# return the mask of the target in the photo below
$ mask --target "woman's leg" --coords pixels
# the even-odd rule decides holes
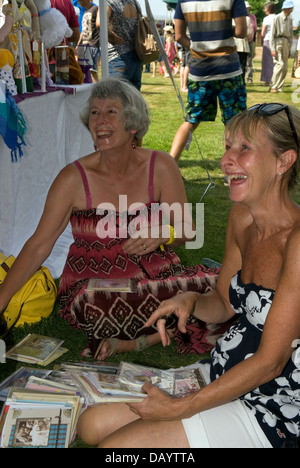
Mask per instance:
[[[146,421],[139,419],[125,426],[113,433],[102,441],[98,446],[100,448],[177,448],[175,449],[189,448],[189,444],[185,432],[183,425],[181,421]]]
[[[116,346],[112,351],[110,342],[108,338],[102,346],[101,351],[97,357],[97,360],[105,360],[113,354],[115,354],[133,351],[138,351],[137,346],[137,340],[119,340],[116,342]],[[161,342],[161,339],[159,333],[156,333],[151,335],[147,335],[146,340],[147,346],[145,347],[150,347],[156,344]],[[174,333],[170,331],[169,334],[171,338],[174,336]]]
[[[120,403],[102,404],[96,405],[86,410],[80,417],[77,427],[77,433],[83,442],[89,445],[105,448],[120,448],[124,447],[133,448],[188,448],[189,446],[181,421],[144,421],[138,418],[129,408],[126,404]]]
[[[84,443],[93,446],[98,446],[100,442],[112,433],[116,431],[121,427],[139,418],[133,413],[125,403],[112,403],[110,404],[100,404],[90,407],[83,412],[80,417],[77,426],[77,434]]]

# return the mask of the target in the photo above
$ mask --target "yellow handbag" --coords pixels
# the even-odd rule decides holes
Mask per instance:
[[[0,336],[6,334],[11,327],[16,326],[21,326],[26,323],[31,324],[40,321],[41,318],[50,316],[53,310],[57,295],[57,288],[48,268],[41,266],[24,285],[12,298],[8,304],[3,314],[0,315],[1,319],[1,329]],[[0,284],[2,283],[15,260],[13,256],[7,257],[0,252]]]

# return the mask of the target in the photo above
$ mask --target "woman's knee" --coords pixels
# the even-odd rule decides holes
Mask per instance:
[[[77,434],[84,443],[93,446],[98,446],[107,437],[122,427],[138,419],[138,416],[133,413],[125,403],[110,403],[108,404],[99,404],[86,409],[80,416],[77,426]]]
[[[96,407],[92,407],[85,410],[81,415],[78,422],[76,431],[78,436],[82,441],[88,445],[94,446],[98,445],[100,441],[98,436],[99,430],[98,423],[99,419],[97,415]]]

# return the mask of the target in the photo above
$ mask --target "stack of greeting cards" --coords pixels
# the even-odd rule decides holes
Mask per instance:
[[[6,358],[12,359],[23,362],[33,364],[37,364],[42,366],[46,366],[66,352],[67,352],[67,348],[62,348],[63,340],[51,337],[34,334],[29,334],[19,343],[6,353]]]

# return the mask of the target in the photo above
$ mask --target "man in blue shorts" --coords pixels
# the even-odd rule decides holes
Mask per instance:
[[[224,0],[220,1],[208,0],[178,0],[174,18],[175,26],[175,39],[185,48],[191,51],[191,60],[188,84],[188,94],[187,111],[188,117],[178,130],[175,136],[170,153],[177,162],[189,139],[190,131],[194,131],[201,121],[214,121],[217,113],[218,101],[221,110],[222,120],[225,125],[237,113],[246,109],[247,96],[238,55],[235,46],[234,37],[246,38],[247,32],[246,18],[247,12],[244,0]],[[190,38],[185,34],[188,27]],[[233,18],[235,25],[234,30],[232,24]]]

